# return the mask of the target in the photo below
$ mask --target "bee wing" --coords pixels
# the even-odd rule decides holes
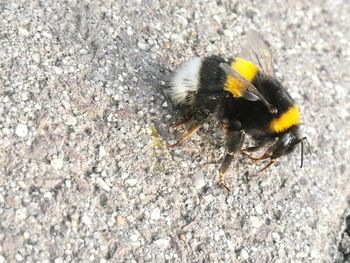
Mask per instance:
[[[272,58],[267,42],[263,38],[260,33],[254,30],[250,30],[247,34],[246,39],[246,43],[244,48],[240,54],[241,55],[238,56],[251,62],[255,65],[258,66],[263,73],[268,76],[273,75]]]
[[[254,101],[260,99],[267,107],[271,113],[277,113],[277,109],[266,100],[263,95],[259,92],[257,88],[243,77],[229,65],[226,63],[220,63],[220,65],[219,65],[224,71],[227,75],[230,75],[237,80],[245,87],[245,91],[242,95],[243,98]]]
[[[240,82],[244,87],[245,88],[245,92],[241,96],[248,100],[255,101],[259,99],[259,97],[256,93],[260,93],[252,84],[243,77],[240,74],[227,64],[226,63],[222,63],[221,62],[220,67],[225,71],[226,75],[230,75]]]

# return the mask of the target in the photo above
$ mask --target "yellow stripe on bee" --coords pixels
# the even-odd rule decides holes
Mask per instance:
[[[280,116],[279,117],[274,119],[270,122],[269,129],[271,132],[275,132],[277,133],[282,132],[295,125],[299,124],[299,112],[297,107],[296,106],[292,106],[285,112]]]
[[[255,65],[250,62],[238,57],[232,61],[231,66],[231,67],[245,79],[250,82],[251,81],[252,81],[256,74],[258,70],[258,69]],[[228,91],[229,92],[235,97],[240,97],[245,87],[245,85],[236,79],[232,76],[228,75],[226,79],[226,81],[224,85],[224,90]]]

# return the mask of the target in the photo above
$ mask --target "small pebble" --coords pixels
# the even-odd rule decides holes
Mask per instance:
[[[23,208],[19,208],[16,212],[16,220],[20,220],[18,221],[24,220],[27,216],[27,208],[25,207],[21,207]]]
[[[101,177],[97,177],[96,180],[96,184],[102,189],[108,192],[110,192],[111,188],[110,187]]]
[[[25,36],[29,36],[30,34],[28,30],[22,27],[19,27],[18,30],[19,34]]]
[[[132,36],[133,34],[133,32],[131,28],[128,28],[126,32],[128,36]]]
[[[99,158],[101,159],[106,155],[106,151],[104,147],[104,146],[101,145],[99,148]]]
[[[168,248],[170,244],[171,238],[169,237],[164,237],[166,238],[162,238],[155,241],[154,242],[160,249],[164,250]]]
[[[62,74],[63,70],[59,67],[54,66],[53,69],[57,75],[58,75]]]
[[[21,254],[17,253],[15,257],[16,261],[18,262],[22,262],[23,260],[23,258]]]
[[[51,160],[51,165],[55,170],[59,170],[62,169],[63,165],[63,160],[60,158],[56,158]]]
[[[233,252],[235,251],[235,247],[234,242],[230,241],[232,240],[227,240],[227,244],[230,250]]]
[[[198,170],[200,171],[197,171],[194,179],[195,186],[199,189],[202,188],[206,185],[204,174],[202,170]]]
[[[28,232],[24,232],[23,234],[23,238],[26,240],[29,239],[30,235]]]
[[[306,258],[307,257],[307,253],[303,252],[299,252],[299,254],[298,252],[296,256],[298,257],[296,258]]]
[[[121,215],[117,215],[115,218],[117,224],[120,225],[124,225],[125,223],[125,218],[122,216]]]
[[[158,208],[154,208],[151,212],[150,217],[152,220],[156,220],[160,219],[161,215],[160,213],[160,209]]]
[[[280,235],[278,233],[274,232],[273,234],[272,232],[272,236],[275,241],[279,241],[280,239]]]
[[[144,50],[146,50],[148,47],[146,43],[139,41],[137,45],[139,49]]]
[[[248,252],[244,249],[242,249],[240,255],[240,256],[243,260],[247,260],[249,257],[249,256]]]
[[[262,222],[261,221],[258,217],[254,216],[252,216],[251,215],[250,220],[252,227],[256,228],[256,229],[261,227],[262,226]]]
[[[10,134],[10,130],[7,128],[3,128],[2,131],[4,135],[6,135]]]
[[[133,243],[134,242],[138,241],[138,235],[134,234],[130,235],[130,239]]]
[[[77,123],[77,119],[75,117],[71,116],[67,119],[66,124],[70,126],[75,126]]]
[[[92,220],[91,219],[88,215],[84,214],[81,219],[82,223],[83,223],[88,226],[90,226],[92,224]]]
[[[263,212],[262,208],[260,204],[259,204],[255,206],[255,211],[256,209],[257,214],[262,215],[263,213]]]
[[[202,198],[208,203],[211,203],[213,200],[213,196],[211,195],[207,195]]]
[[[139,180],[135,178],[133,179],[128,179],[126,180],[126,184],[132,187],[137,185],[138,181]]]
[[[38,53],[34,53],[32,56],[32,58],[35,63],[39,63],[40,61],[40,54]]]
[[[72,181],[70,180],[65,180],[65,184],[67,188],[71,188],[72,186]]]
[[[17,125],[17,126],[15,130],[15,133],[18,137],[23,138],[27,136],[28,132],[28,130],[27,125],[21,124]]]

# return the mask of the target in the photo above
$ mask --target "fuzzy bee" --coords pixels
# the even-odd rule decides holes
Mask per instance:
[[[270,160],[260,171],[265,169],[274,163],[276,159],[293,151],[298,143],[301,143],[301,168],[303,163],[303,142],[306,137],[301,137],[299,129],[299,109],[287,91],[273,75],[271,54],[267,45],[258,32],[251,31],[247,34],[246,45],[240,55],[232,59],[227,60],[219,56],[211,56],[203,58],[195,58],[178,69],[173,76],[169,90],[169,94],[173,103],[179,106],[191,115],[185,132],[178,137],[176,143],[170,146],[178,145],[198,130],[206,121],[210,115],[215,115],[220,122],[224,131],[227,151],[219,171],[220,185],[227,190],[229,190],[225,183],[225,176],[235,154],[239,152],[256,161]],[[254,146],[242,149],[246,133],[256,142]],[[268,147],[261,157],[255,158],[247,153],[263,149],[260,147]]]

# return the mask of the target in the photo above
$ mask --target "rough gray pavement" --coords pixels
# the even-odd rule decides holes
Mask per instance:
[[[90,1],[18,1],[0,1],[0,262],[289,262],[345,262],[349,255],[345,219],[349,214],[350,174],[349,86],[350,80],[350,1],[265,1],[257,6],[256,1],[178,1]],[[299,150],[279,161],[277,165],[259,175],[254,172],[260,168],[238,155],[226,181],[232,189],[229,194],[219,187],[217,170],[224,155],[222,135],[214,119],[191,139],[174,149],[166,147],[180,132],[170,127],[171,121],[182,116],[171,105],[162,91],[173,70],[192,57],[218,54],[228,57],[236,55],[246,32],[253,28],[262,32],[272,47],[276,72],[298,104],[302,113],[302,130],[308,137],[313,151],[305,157],[304,169],[299,169],[300,157]]]

